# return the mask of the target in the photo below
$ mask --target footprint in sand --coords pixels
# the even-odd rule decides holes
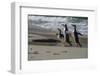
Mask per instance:
[[[46,53],[51,53],[51,51],[46,51]]]
[[[62,53],[68,53],[68,51],[64,50],[66,51],[62,51]]]
[[[53,53],[53,55],[60,55],[60,53]]]
[[[39,54],[39,52],[38,51],[34,51],[33,54]]]

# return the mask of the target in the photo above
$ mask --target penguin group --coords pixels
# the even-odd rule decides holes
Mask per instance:
[[[70,39],[71,34],[67,26],[67,24],[63,24],[62,27],[63,25],[63,29],[57,28],[58,31],[57,38],[65,40],[63,41],[67,43],[68,43],[69,46],[72,46],[72,43]],[[74,38],[73,38],[75,42],[77,47],[82,47],[82,45],[79,40],[79,35],[82,36],[83,36],[79,31],[78,33],[77,29],[76,25],[72,25],[74,32],[73,30],[73,34]]]

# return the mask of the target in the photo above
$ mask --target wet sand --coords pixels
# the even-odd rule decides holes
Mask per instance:
[[[29,45],[38,45],[51,46],[61,46],[65,44],[66,44],[69,45],[62,40],[59,40],[55,34],[56,33],[37,33],[35,34],[31,33],[30,35],[29,33],[28,40]],[[88,40],[87,36],[83,36],[79,38],[80,40],[81,45],[82,43],[82,47],[88,47]],[[70,40],[73,46],[76,46],[75,42],[73,38],[74,37],[70,37]]]

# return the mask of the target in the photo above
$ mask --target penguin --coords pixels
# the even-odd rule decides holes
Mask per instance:
[[[76,25],[72,25],[74,28],[74,38],[77,45],[78,46],[82,47],[82,46],[79,40],[79,35],[84,36],[79,32],[78,32],[76,28],[77,28]]]
[[[69,31],[67,25],[67,24],[62,25],[64,26],[64,32],[65,36],[64,34],[65,38],[65,42],[66,42],[71,46],[72,46],[69,35]]]
[[[56,29],[60,32],[57,34],[59,39],[63,39],[64,37],[63,33],[62,35],[62,30],[58,28]]]

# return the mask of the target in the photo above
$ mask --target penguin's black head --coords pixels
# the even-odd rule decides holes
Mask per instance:
[[[60,29],[58,27],[57,29],[60,31]]]
[[[67,27],[67,24],[62,24],[63,27]]]
[[[67,24],[64,25],[67,26]]]

